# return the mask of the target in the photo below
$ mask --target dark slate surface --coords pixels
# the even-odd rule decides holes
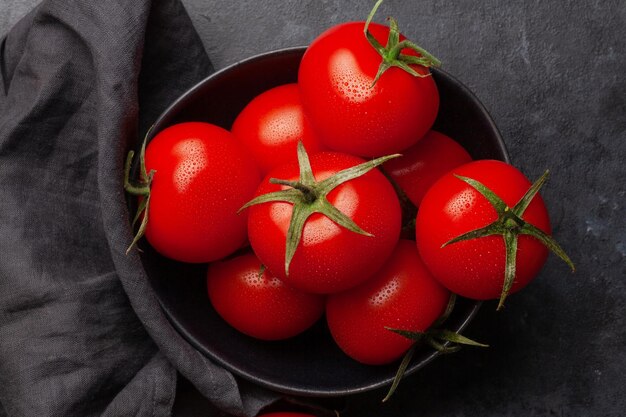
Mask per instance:
[[[507,416],[620,416],[626,413],[626,235],[626,76],[626,3],[622,0],[571,1],[555,0],[512,2],[497,0],[469,2],[388,0],[381,8],[380,17],[390,14],[399,18],[402,32],[441,58],[445,68],[473,90],[489,110],[501,130],[515,164],[533,180],[549,167],[553,175],[543,194],[552,216],[555,235],[578,266],[574,275],[552,255],[538,279],[523,292],[510,298],[504,312],[495,313],[495,304],[486,304],[467,334],[492,345],[488,350],[468,350],[440,359],[420,373],[406,380],[391,403],[380,405],[381,391],[349,399],[350,417]],[[284,2],[276,1],[184,0],[216,69],[254,54],[278,48],[307,44],[329,25],[348,20],[362,20],[373,3],[353,0]],[[4,33],[36,1],[1,0],[0,33]],[[201,408],[203,402],[187,392],[184,401]],[[190,410],[179,403],[177,410]]]

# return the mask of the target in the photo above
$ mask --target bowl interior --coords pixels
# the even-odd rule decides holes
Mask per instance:
[[[147,245],[142,245],[145,249],[142,259],[150,281],[168,317],[180,333],[203,354],[238,375],[265,387],[289,394],[313,396],[334,396],[351,394],[379,387],[392,382],[398,363],[379,367],[362,365],[349,358],[336,347],[323,320],[300,336],[285,341],[271,342],[259,341],[239,333],[223,321],[212,308],[208,300],[205,281],[206,265],[191,265],[175,262],[160,256]],[[161,115],[152,130],[153,134],[172,124],[187,121],[205,121],[229,129],[236,116],[251,99],[262,92],[278,85],[296,82],[298,66],[305,48],[292,48],[256,56],[215,73],[184,94]],[[435,70],[434,74],[441,97],[440,112],[434,128],[454,138],[466,148],[475,159],[498,159],[508,161],[508,156],[497,128],[481,104],[465,86],[443,71]],[[448,328],[459,331],[466,326],[479,308],[481,303],[460,299],[447,324]],[[416,353],[407,373],[414,372],[438,355],[435,351],[425,348]]]

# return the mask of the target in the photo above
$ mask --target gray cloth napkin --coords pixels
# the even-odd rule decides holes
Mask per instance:
[[[252,416],[276,395],[235,379],[230,373],[210,362],[183,340],[167,321],[148,282],[137,253],[124,254],[132,236],[122,183],[123,161],[128,150],[135,146],[157,115],[179,94],[212,71],[211,64],[179,0],[112,0],[90,1],[46,0],[16,25],[0,43],[0,416],[170,416],[179,372],[220,409],[239,416]]]

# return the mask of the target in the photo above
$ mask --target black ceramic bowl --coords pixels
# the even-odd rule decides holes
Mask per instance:
[[[205,279],[206,265],[187,265],[165,259],[148,248],[142,256],[150,281],[168,317],[181,334],[202,353],[239,376],[265,387],[288,394],[329,397],[351,394],[377,388],[390,383],[393,379],[398,363],[385,366],[368,366],[357,363],[342,353],[334,343],[323,320],[302,335],[289,340],[274,342],[257,341],[234,330],[217,315],[208,301]],[[152,131],[153,135],[171,124],[187,121],[206,121],[229,129],[236,116],[251,99],[262,92],[276,86],[297,81],[298,64],[306,48],[291,48],[259,55],[235,64],[213,74],[189,90],[178,99],[158,118]],[[434,75],[441,98],[440,112],[434,128],[452,137],[462,144],[475,159],[491,158],[508,161],[507,153],[499,132],[485,109],[474,95],[457,80],[441,70],[435,70]],[[448,329],[460,331],[466,327],[478,310],[481,303],[460,299],[448,323]],[[425,348],[416,352],[407,374],[415,372],[438,356],[438,352]]]

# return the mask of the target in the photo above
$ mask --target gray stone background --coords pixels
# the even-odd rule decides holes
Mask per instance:
[[[415,1],[387,0],[379,13],[379,20],[388,14],[398,17],[403,33],[441,58],[445,69],[466,84],[488,108],[504,136],[514,164],[534,180],[548,167],[553,174],[543,194],[553,219],[554,234],[578,267],[573,275],[561,261],[551,256],[539,277],[525,291],[510,298],[505,310],[495,314],[495,304],[486,304],[467,334],[492,346],[485,350],[467,350],[439,359],[421,372],[405,380],[391,403],[380,405],[381,391],[349,398],[350,415],[362,417],[494,416],[626,416],[626,167],[626,0],[591,1],[553,0]],[[217,70],[256,53],[284,47],[305,45],[328,26],[344,21],[365,19],[374,1],[340,0],[267,1],[183,0]],[[34,0],[0,0],[0,37],[38,2]],[[204,403],[186,392],[184,399],[197,408]],[[191,410],[190,405],[178,404],[178,408]]]

